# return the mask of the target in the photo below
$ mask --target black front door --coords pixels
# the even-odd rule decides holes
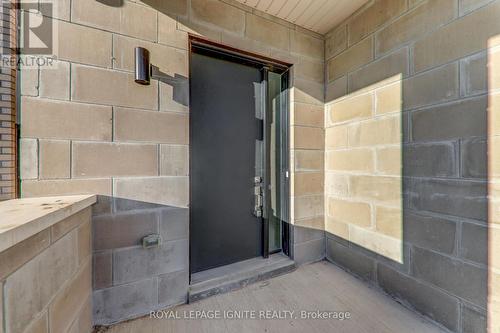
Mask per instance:
[[[190,269],[192,273],[228,264],[262,255],[262,219],[255,216],[254,179],[256,175],[256,140],[263,139],[262,122],[256,118],[256,87],[261,83],[261,72],[259,68],[192,52],[190,67],[190,195]]]

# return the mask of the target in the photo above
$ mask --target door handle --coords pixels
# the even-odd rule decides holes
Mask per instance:
[[[262,209],[263,205],[262,186],[262,178],[260,177],[255,177],[254,180],[254,213],[253,211],[254,216],[258,217],[262,217],[263,210]]]

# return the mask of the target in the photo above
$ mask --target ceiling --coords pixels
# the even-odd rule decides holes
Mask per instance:
[[[325,34],[340,23],[369,0],[236,0],[250,7],[255,8],[264,12],[318,33]]]

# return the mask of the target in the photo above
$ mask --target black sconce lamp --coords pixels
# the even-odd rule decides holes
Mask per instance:
[[[150,85],[151,78],[156,79],[168,84],[173,85],[179,85],[184,82],[183,78],[178,78],[176,73],[174,77],[164,73],[157,67],[151,64],[150,59],[150,52],[146,48],[140,47],[135,47],[134,51],[135,57],[135,72],[134,79],[137,84],[144,85]]]
[[[135,82],[142,85],[150,85],[151,74],[150,55],[149,51],[142,47],[135,47]]]

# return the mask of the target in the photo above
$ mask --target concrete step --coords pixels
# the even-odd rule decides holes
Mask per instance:
[[[188,299],[189,303],[193,302],[215,295],[225,293],[245,287],[246,285],[261,281],[295,270],[296,266],[293,260],[281,253],[270,256],[266,259],[259,257],[228,265],[196,273],[191,276],[191,282]]]

